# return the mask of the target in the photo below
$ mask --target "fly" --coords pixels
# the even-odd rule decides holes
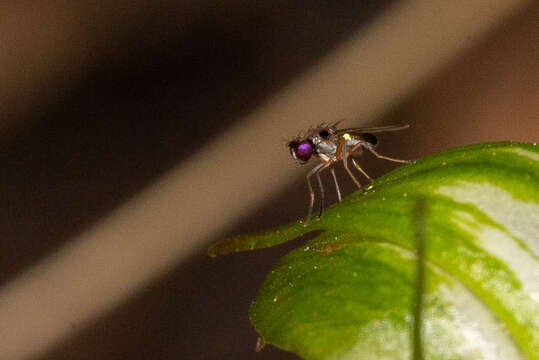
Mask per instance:
[[[349,167],[349,161],[364,176],[372,183],[373,179],[359,166],[355,157],[361,155],[364,149],[370,152],[378,158],[400,163],[409,163],[413,161],[393,158],[379,154],[375,149],[378,143],[375,133],[408,129],[410,125],[394,125],[374,127],[355,128],[337,129],[338,122],[330,125],[322,125],[314,129],[310,129],[306,134],[287,143],[288,147],[293,158],[300,164],[305,164],[314,156],[321,162],[308,172],[306,176],[310,197],[308,214],[304,225],[307,226],[311,218],[315,200],[315,194],[311,181],[311,176],[316,176],[320,191],[320,210],[318,218],[322,215],[324,204],[324,188],[319,174],[324,170],[329,168],[335,184],[339,203],[342,199],[341,193],[333,165],[339,162],[343,163],[344,168],[359,190],[362,186]]]

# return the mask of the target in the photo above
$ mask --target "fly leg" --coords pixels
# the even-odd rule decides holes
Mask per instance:
[[[325,193],[322,181],[321,180],[320,173],[324,170],[328,168],[332,163],[332,161],[328,161],[327,163],[324,163],[324,166],[317,170],[316,173],[317,178],[321,194],[320,207],[318,218],[320,218],[322,215],[323,210],[325,201]]]
[[[342,157],[343,165],[345,169],[358,188],[359,189],[361,189],[361,185],[352,172],[349,168],[348,165],[348,158],[353,151],[355,150],[355,146],[350,150],[352,151],[347,151],[346,144],[344,141],[342,147],[342,152],[343,156]]]
[[[377,158],[386,160],[394,162],[403,163],[410,163],[415,162],[412,160],[405,160],[393,158],[379,154],[370,143],[364,143],[363,146],[377,157]]]
[[[320,187],[322,184],[318,172],[320,170],[326,166],[330,166],[326,164],[328,163],[321,163],[310,170],[306,176],[306,178],[310,195],[310,199],[309,208],[306,220],[305,221],[304,226],[308,225],[311,217],[314,205],[315,197],[315,193],[312,186],[310,179],[314,174],[318,174],[317,175]],[[323,197],[323,188],[321,188],[322,192],[322,199]]]
[[[335,183],[338,200],[340,203],[342,200],[341,193],[340,189],[335,172],[334,168],[332,167],[331,166],[330,170],[332,174],[334,182]]]
[[[413,160],[405,160],[393,158],[386,156],[380,154],[375,150],[373,145],[367,142],[361,142],[357,144],[348,152],[351,154],[357,150],[358,148],[363,147],[368,150],[376,156],[377,158],[400,163],[412,163],[415,161]],[[360,170],[363,174],[364,172]]]
[[[320,218],[322,214],[325,200],[325,194],[323,184],[321,180],[320,173],[324,168],[323,166],[322,168],[315,172],[318,183],[320,191],[319,211],[318,219],[319,218]]]
[[[353,164],[357,170],[361,173],[372,183],[375,181],[361,168],[353,157],[350,157]]]

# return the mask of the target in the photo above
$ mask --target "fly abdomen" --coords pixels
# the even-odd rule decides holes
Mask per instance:
[[[378,141],[377,137],[374,135],[370,133],[361,133],[363,134],[359,134],[359,136],[362,140],[363,141],[372,145],[373,147],[377,145]]]

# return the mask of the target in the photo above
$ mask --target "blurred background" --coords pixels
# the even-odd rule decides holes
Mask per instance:
[[[539,138],[539,2],[521,0],[445,1],[370,0],[333,2],[324,0],[256,2],[242,1],[57,1],[42,2],[22,1],[0,3],[0,258],[0,359],[297,359],[295,355],[268,346],[260,353],[253,352],[257,336],[248,319],[248,308],[264,278],[277,259],[306,240],[301,238],[279,247],[210,259],[205,254],[207,246],[228,236],[262,230],[292,222],[306,215],[308,195],[304,175],[314,165],[299,166],[290,158],[285,141],[317,123],[343,120],[344,127],[407,123],[412,129],[380,136],[379,153],[410,160],[453,146],[499,140],[536,142]],[[391,170],[395,165],[365,156],[364,167],[373,177]],[[347,178],[340,176],[345,194],[354,190]],[[331,186],[327,185],[330,202],[337,200]]]

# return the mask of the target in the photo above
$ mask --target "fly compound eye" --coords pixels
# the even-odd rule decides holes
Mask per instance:
[[[304,141],[300,142],[289,142],[290,151],[292,155],[295,160],[301,163],[307,162],[310,158],[313,152],[313,145],[308,141]]]

